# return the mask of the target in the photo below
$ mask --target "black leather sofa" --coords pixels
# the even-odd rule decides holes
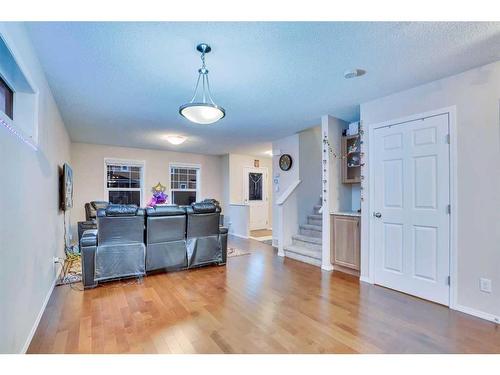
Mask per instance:
[[[110,205],[97,211],[97,229],[84,231],[80,243],[82,255],[82,265],[83,283],[85,288],[95,287],[99,282],[128,277],[140,276],[149,272],[179,270],[213,264],[225,265],[227,256],[227,229],[219,226],[220,216],[220,208],[211,202],[198,202],[188,207],[172,206],[158,206],[144,210],[133,205]]]

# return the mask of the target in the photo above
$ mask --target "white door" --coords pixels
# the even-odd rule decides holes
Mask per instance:
[[[243,183],[245,189],[244,196],[245,203],[249,205],[250,209],[250,230],[265,229],[268,227],[268,212],[267,183],[267,169],[263,168],[252,168],[248,167],[244,169],[244,179]]]
[[[373,172],[374,184],[373,217],[375,266],[374,273],[375,283],[445,305],[449,305],[450,248],[449,189],[450,181],[449,158],[449,125],[448,114],[440,115],[380,128],[374,130],[373,155],[374,165]]]

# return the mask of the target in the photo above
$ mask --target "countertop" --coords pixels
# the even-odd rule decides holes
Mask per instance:
[[[331,212],[331,215],[335,215],[348,216],[360,217],[361,215],[361,213],[360,212],[352,211],[335,211]]]

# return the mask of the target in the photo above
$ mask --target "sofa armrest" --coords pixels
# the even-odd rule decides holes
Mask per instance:
[[[223,227],[219,227],[219,239],[221,247],[222,253],[222,262],[219,264],[226,264],[227,256],[227,242],[228,232],[228,228]]]
[[[82,270],[82,281],[85,288],[92,288],[98,284],[95,280],[95,256],[97,248],[98,240],[98,233],[96,229],[91,229],[84,232],[80,241],[81,258]]]

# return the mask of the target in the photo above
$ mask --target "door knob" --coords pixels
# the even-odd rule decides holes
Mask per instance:
[[[379,212],[375,212],[374,211],[373,216],[377,218],[381,218],[382,216],[383,215]]]

